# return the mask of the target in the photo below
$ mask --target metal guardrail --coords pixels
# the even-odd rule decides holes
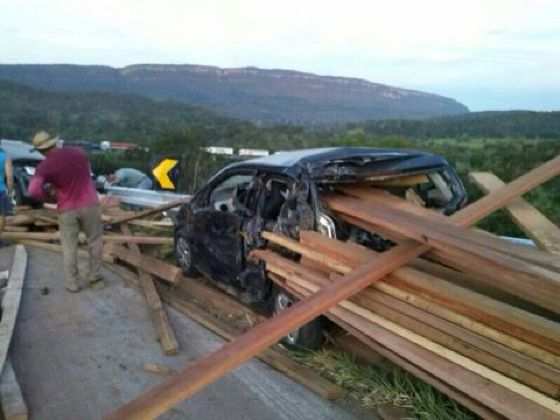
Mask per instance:
[[[141,189],[117,187],[106,187],[105,191],[107,195],[119,198],[122,203],[134,206],[153,208],[171,202],[187,198],[191,195],[173,193],[164,191],[157,191]]]

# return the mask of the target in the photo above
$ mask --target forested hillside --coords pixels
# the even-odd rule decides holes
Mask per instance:
[[[324,76],[289,70],[268,70],[251,67],[241,68],[223,68],[200,65],[173,65],[147,64],[115,68],[104,66],[53,65],[0,65],[0,80],[5,80],[51,91],[66,92],[107,92],[125,94],[135,94],[159,100],[170,100],[203,107],[228,116],[265,124],[287,123],[313,125],[324,125],[383,118],[419,118],[466,113],[468,109],[453,99],[429,93],[385,85],[355,78]]]
[[[560,111],[554,112],[512,111],[505,112],[490,111],[486,112],[474,112],[468,114],[423,120],[395,120],[373,121],[356,125],[356,127],[363,127],[368,134],[383,135],[400,135],[418,138],[434,138],[451,137],[455,138],[470,137],[506,137],[529,138],[560,138]]]
[[[44,91],[0,80],[0,138],[29,139],[36,130],[45,129],[60,133],[63,138],[75,140],[84,139],[99,141],[105,140],[138,142],[144,144],[151,142],[164,132],[170,130],[182,130],[187,128],[201,130],[207,138],[224,136],[228,133],[223,131],[229,124],[242,126],[246,123],[233,121],[197,107],[166,101],[157,102],[140,96],[105,93],[57,93]]]

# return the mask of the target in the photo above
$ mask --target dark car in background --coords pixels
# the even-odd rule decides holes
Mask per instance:
[[[278,232],[297,240],[300,230],[314,230],[330,237],[357,242],[380,251],[391,246],[391,242],[347,223],[335,216],[320,200],[321,193],[333,190],[337,184],[361,184],[413,175],[422,175],[427,182],[393,192],[405,195],[410,190],[421,199],[426,207],[437,209],[446,214],[452,214],[466,203],[466,194],[462,183],[454,170],[443,157],[428,153],[408,150],[340,147],[302,150],[276,154],[229,165],[215,175],[195,194],[190,202],[182,206],[177,216],[175,234],[175,253],[178,264],[188,276],[202,272],[217,285],[248,303],[266,303],[272,315],[287,308],[295,301],[291,295],[274,284],[267,277],[263,266],[246,258],[252,249],[266,246],[261,234],[263,230]],[[287,344],[311,348],[318,347],[322,338],[320,317],[283,339]]]
[[[31,177],[35,174],[35,170],[37,166],[44,158],[42,154],[34,150],[31,144],[16,140],[0,139],[0,146],[11,159],[13,163],[14,173],[14,199],[16,205],[35,204],[34,200],[27,194],[27,190],[29,183]]]

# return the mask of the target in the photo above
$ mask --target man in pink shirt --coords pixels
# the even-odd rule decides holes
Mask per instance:
[[[56,197],[59,216],[59,223],[63,253],[65,284],[66,289],[71,292],[77,292],[83,287],[78,278],[77,254],[80,229],[84,231],[87,237],[89,257],[89,272],[86,278],[90,285],[98,284],[103,280],[100,272],[103,246],[102,240],[103,228],[101,217],[101,211],[97,194],[91,176],[90,164],[86,154],[82,149],[73,147],[57,148],[58,137],[52,137],[44,130],[35,135],[32,142],[35,149],[45,155],[46,159],[39,164],[28,188],[29,195],[38,200],[48,201]]]

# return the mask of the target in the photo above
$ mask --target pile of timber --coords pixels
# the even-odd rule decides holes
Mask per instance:
[[[185,279],[177,266],[164,261],[151,253],[158,250],[152,245],[172,244],[171,221],[162,217],[162,212],[181,203],[181,201],[142,211],[125,211],[115,205],[103,207],[103,219],[106,224],[104,256],[108,268],[121,277],[127,285],[136,289],[143,295],[154,328],[155,338],[159,343],[163,354],[170,356],[178,353],[179,345],[167,312],[168,305],[227,340],[231,340],[265,318],[222,292],[193,279]],[[49,208],[35,209],[18,207],[16,218],[8,218],[9,222],[16,219],[27,228],[27,232],[19,232],[17,236],[6,232],[4,237],[22,243],[52,251],[61,251],[56,212]],[[285,349],[276,346],[258,355],[262,361],[326,399],[332,400],[341,398],[344,394],[341,388],[320,376],[317,372],[293,360]],[[159,236],[148,236],[132,232],[132,227],[159,232]],[[2,401],[2,383],[0,378],[0,404]],[[79,254],[87,257],[87,251],[80,249]],[[6,375],[10,374],[10,365],[6,365]]]
[[[165,355],[172,355],[178,352],[178,343],[155,284],[155,276],[175,285],[179,280],[181,273],[179,268],[165,263],[159,259],[144,252],[150,249],[141,250],[141,246],[166,245],[173,245],[173,239],[168,228],[172,228],[173,224],[169,218],[163,218],[162,213],[185,202],[185,200],[171,202],[155,208],[141,211],[122,210],[116,201],[102,199],[102,219],[105,225],[103,238],[104,244],[104,261],[111,263],[120,262],[132,268],[139,276],[141,288],[145,298],[148,311],[153,322],[155,333]],[[6,227],[0,235],[1,239],[61,253],[60,234],[58,226],[58,213],[49,204],[42,208],[32,208],[27,206],[15,207],[15,215],[6,217]],[[86,236],[81,233],[78,255],[84,257],[88,256]],[[134,235],[129,226],[136,226],[144,232],[149,231],[150,235],[143,233]]]
[[[329,208],[350,223],[390,239],[397,245],[379,254],[355,244],[329,239],[312,232],[302,232],[298,241],[271,233],[263,234],[269,242],[269,249],[254,251],[253,257],[264,261],[272,279],[301,298],[300,302],[273,318],[259,324],[220,349],[187,366],[184,370],[109,414],[106,419],[155,418],[273,344],[283,336],[323,313],[376,351],[452,397],[484,418],[549,419],[560,418],[560,327],[558,315],[560,307],[560,262],[557,254],[515,245],[481,231],[467,228],[498,209],[519,204],[519,196],[560,174],[560,156],[510,183],[489,191],[488,195],[450,217],[446,217],[371,187],[347,187],[322,198]]]
[[[379,353],[436,387],[483,417],[534,418],[560,418],[560,412],[560,262],[558,254],[514,244],[481,231],[462,227],[452,219],[418,206],[385,191],[363,186],[340,188],[339,192],[322,197],[326,205],[347,221],[371,232],[381,234],[398,244],[412,240],[433,248],[423,256],[394,271],[382,282],[375,283],[329,310],[326,315]],[[346,281],[345,277],[361,266],[379,258],[379,253],[354,243],[330,239],[315,232],[301,232],[299,242],[267,231],[264,235],[271,249],[255,251],[254,256],[264,261],[272,279],[303,299],[332,284]],[[285,257],[284,248],[300,255],[297,259]],[[549,243],[553,252],[559,244]],[[550,232],[559,232],[554,225]]]

